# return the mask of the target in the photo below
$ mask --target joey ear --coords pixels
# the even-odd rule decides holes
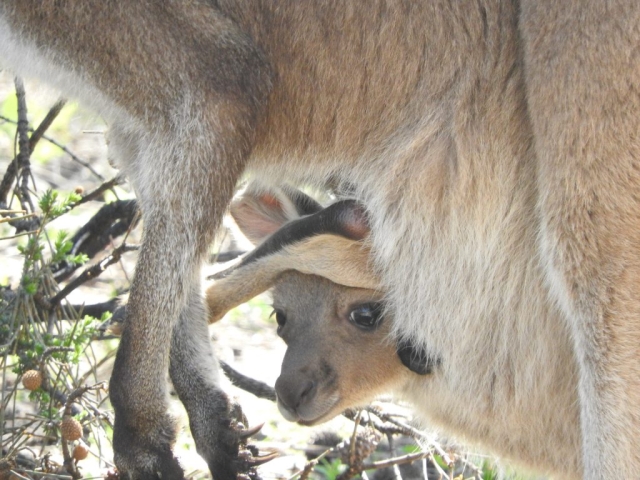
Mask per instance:
[[[322,206],[301,191],[292,188],[280,189],[273,189],[269,191],[252,190],[251,185],[245,193],[231,204],[230,212],[236,223],[244,235],[256,246],[288,222],[321,210]]]
[[[316,213],[289,222],[266,239],[255,249],[245,256],[239,266],[245,266],[262,258],[275,254],[288,246],[327,234],[342,237],[356,242],[364,239],[370,231],[367,219],[367,214],[363,206],[354,200],[342,200],[332,204]]]
[[[409,340],[404,339],[402,340],[398,340],[397,347],[397,353],[402,363],[410,370],[420,375],[425,375],[433,373],[433,370],[439,365],[440,361],[439,359],[431,356],[422,348],[418,347]]]
[[[289,220],[285,214],[285,208],[282,204],[281,200],[275,195],[271,193],[262,193],[258,194],[246,194],[231,203],[230,212],[232,216],[242,233],[255,245],[259,244],[266,238],[276,231]]]
[[[355,240],[361,240],[368,236],[370,229],[368,218],[365,208],[361,204],[351,201],[345,201],[343,202],[338,202],[341,206],[335,213],[336,218],[335,223],[337,227],[336,231],[348,238]]]
[[[256,246],[286,223],[312,213],[322,210],[322,206],[310,197],[300,191],[293,188],[281,189],[261,190],[250,185],[246,192],[239,198],[231,203],[230,211],[233,218],[243,234]]]

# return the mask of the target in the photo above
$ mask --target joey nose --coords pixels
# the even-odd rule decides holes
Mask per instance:
[[[304,403],[312,399],[316,391],[316,383],[312,380],[289,377],[285,377],[281,375],[276,382],[275,388],[278,400],[286,409],[295,414],[299,407]]]

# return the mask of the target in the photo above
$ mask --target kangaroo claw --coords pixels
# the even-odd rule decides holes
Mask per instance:
[[[251,437],[260,431],[264,425],[264,422],[253,427],[245,429],[239,430],[237,431],[238,437],[242,440],[244,440],[250,437]]]
[[[261,423],[252,427],[244,427],[248,425],[247,417],[243,414],[240,405],[236,403],[232,407],[231,416],[235,424],[232,428],[234,431],[239,445],[239,449],[237,454],[238,464],[238,469],[237,480],[258,480],[259,478],[256,468],[272,460],[281,454],[273,449],[267,449],[262,453],[258,447],[247,442],[249,438],[257,434],[265,424]]]
[[[280,456],[280,452],[273,449],[267,449],[263,455],[260,455],[260,451],[254,445],[250,445],[238,452],[238,458],[241,462],[245,474],[251,475],[254,473],[253,469],[266,463]]]
[[[274,451],[267,454],[254,457],[254,456],[247,460],[247,464],[251,467],[257,467],[266,463],[280,456],[280,452]]]

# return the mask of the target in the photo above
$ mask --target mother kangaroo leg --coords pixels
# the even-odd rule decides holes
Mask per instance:
[[[522,2],[521,23],[524,45],[528,105],[533,125],[539,168],[540,211],[542,224],[541,242],[551,293],[563,308],[571,328],[580,369],[579,389],[583,443],[584,477],[589,479],[636,478],[640,469],[640,260],[640,59],[637,52],[640,41],[640,4],[635,0],[609,2],[591,1],[526,1]]]
[[[172,381],[180,399],[189,413],[190,428],[198,452],[207,462],[211,471],[224,478],[233,478],[240,468],[238,461],[238,441],[237,434],[230,425],[229,402],[226,395],[218,386],[218,363],[213,354],[209,338],[208,325],[205,320],[205,310],[199,284],[193,287],[186,307],[183,311],[175,328],[172,340],[170,362],[170,372]]]
[[[174,433],[167,411],[166,379],[173,328],[197,282],[200,264],[228,202],[254,142],[254,130],[270,88],[270,69],[253,43],[232,21],[215,9],[215,2],[159,2],[148,0],[113,2],[87,2],[80,0],[30,2],[3,0],[0,4],[0,55],[15,72],[37,76],[98,109],[112,127],[111,143],[123,156],[119,158],[138,195],[144,220],[144,236],[127,309],[127,319],[110,384],[110,393],[115,412],[114,443],[115,462],[123,479],[181,478],[183,474],[171,451]],[[215,461],[212,472],[216,480],[236,478],[231,467],[217,469]]]
[[[148,138],[129,171],[141,203],[145,228],[143,242],[127,309],[127,322],[116,359],[110,387],[115,412],[114,439],[115,461],[122,474],[132,478],[174,478],[183,475],[169,451],[174,437],[171,422],[166,413],[166,393],[165,376],[168,369],[172,333],[178,316],[194,316],[193,323],[205,325],[204,311],[200,309],[185,310],[187,302],[198,287],[199,267],[233,192],[237,179],[251,148],[253,125],[257,114],[239,92],[234,92],[234,99],[213,90],[188,94],[171,114],[169,126]],[[210,449],[214,453],[207,458],[215,480],[235,479],[234,464],[219,460],[221,450],[209,442],[205,445],[195,429],[199,450]],[[217,389],[207,405],[185,402],[188,414],[196,420],[225,411],[226,397]],[[221,419],[209,419],[206,426],[217,429],[206,438],[225,439],[225,434],[219,429],[229,429],[227,415]],[[180,336],[174,344],[174,358],[180,358],[177,347],[188,348],[188,337]],[[194,378],[202,374],[210,377],[210,365],[193,372]],[[202,403],[204,398],[198,394],[194,399]]]
[[[179,478],[182,474],[170,451],[173,438],[173,427],[166,413],[166,392],[165,377],[169,367],[170,344],[175,323],[179,316],[198,316],[192,322],[205,325],[204,309],[184,309],[197,287],[200,264],[213,237],[212,223],[216,226],[232,194],[242,163],[248,154],[247,121],[236,107],[209,102],[193,105],[185,98],[185,112],[177,115],[177,123],[183,123],[153,136],[133,164],[130,172],[140,200],[144,223],[144,238],[127,308],[127,320],[116,359],[110,387],[112,401],[115,411],[114,439],[115,461],[121,473],[132,478]],[[236,478],[232,466],[209,461],[215,480]],[[224,409],[186,403],[187,413],[201,420],[203,410],[211,416]],[[226,418],[211,421],[219,429],[229,428]],[[219,391],[209,402],[226,403],[226,397]],[[174,347],[189,348],[188,342],[181,337]],[[191,372],[195,377],[210,370],[211,366],[199,366],[204,370]],[[209,432],[215,438],[223,438],[221,431]],[[183,355],[174,351],[174,356]]]

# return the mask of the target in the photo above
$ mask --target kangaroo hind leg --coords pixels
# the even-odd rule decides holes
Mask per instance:
[[[574,340],[574,348],[579,367],[579,390],[585,479],[634,478],[640,469],[640,453],[637,447],[640,431],[640,301],[638,286],[640,281],[640,136],[640,95],[637,88],[640,66],[636,52],[639,42],[640,7],[635,0],[620,0],[615,6],[595,0],[582,2],[522,1],[521,26],[523,33],[528,106],[535,138],[540,198],[541,250],[551,294],[563,308]]]

